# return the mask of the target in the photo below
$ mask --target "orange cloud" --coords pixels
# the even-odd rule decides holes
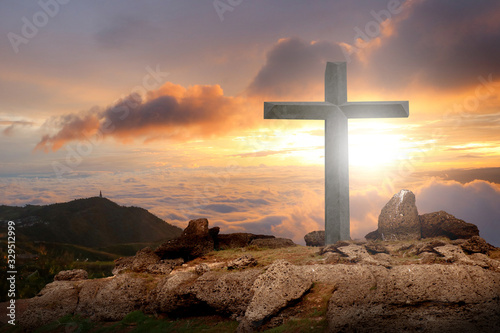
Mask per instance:
[[[168,139],[183,140],[195,138],[204,138],[227,133],[251,124],[255,117],[245,111],[242,99],[224,96],[222,88],[218,85],[208,86],[198,85],[187,88],[171,83],[167,83],[155,91],[150,91],[144,99],[137,94],[132,94],[103,110],[94,109],[76,114],[69,114],[49,121],[58,129],[57,133],[44,135],[34,150],[56,151],[69,141],[84,140],[93,135],[98,135],[104,137],[112,137],[123,142],[130,141],[140,137],[147,141],[158,139]]]

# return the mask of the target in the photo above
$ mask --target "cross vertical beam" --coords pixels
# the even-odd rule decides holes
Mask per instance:
[[[346,63],[342,62],[335,63],[327,62],[325,74],[325,102],[264,102],[264,119],[317,119],[325,120],[325,244],[332,244],[340,240],[350,240],[349,186],[348,153],[348,119],[353,118],[409,117],[409,103],[405,101],[383,102],[347,102],[347,86]]]

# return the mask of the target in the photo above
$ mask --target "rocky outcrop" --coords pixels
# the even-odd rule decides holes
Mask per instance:
[[[82,269],[75,269],[73,270],[69,270],[61,271],[57,274],[54,277],[54,281],[71,281],[86,280],[88,277],[88,272]]]
[[[248,246],[253,240],[258,239],[271,239],[276,237],[268,235],[257,235],[249,233],[233,233],[231,234],[219,234],[217,240],[218,246],[216,249],[222,250],[234,248],[243,248]]]
[[[250,244],[252,246],[256,246],[262,248],[267,248],[272,249],[289,247],[293,246],[297,246],[296,245],[291,239],[281,238],[265,238],[263,239],[257,239],[253,240]]]
[[[456,217],[443,211],[419,215],[415,203],[415,195],[410,191],[406,190],[402,190],[397,194],[395,194],[382,210],[378,220],[378,229],[367,234],[365,238],[372,241],[383,240],[416,240],[422,238],[446,237],[451,240],[464,239],[468,239],[475,236],[479,236],[479,230],[475,225],[456,218]]]
[[[417,240],[421,238],[421,228],[417,208],[415,202],[416,201],[415,196],[411,191],[406,190],[402,190],[397,194],[395,194],[392,198],[383,208],[378,220],[378,232],[384,240]]]
[[[325,231],[323,230],[321,231],[313,231],[305,235],[304,238],[307,247],[308,246],[313,246],[317,247],[324,246],[325,244]]]
[[[334,293],[324,296],[329,298],[327,319],[330,325],[329,331],[379,331],[384,327],[423,331],[436,331],[448,320],[456,320],[472,331],[488,331],[489,325],[498,324],[500,304],[500,262],[478,252],[469,255],[462,250],[467,241],[445,241],[435,239],[416,242],[390,242],[378,243],[345,241],[323,248],[324,259],[317,259],[324,264],[293,265],[283,260],[277,260],[265,268],[250,268],[253,262],[252,257],[245,255],[228,263],[236,270],[223,269],[220,262],[202,263],[177,267],[169,274],[163,275],[123,270],[119,275],[103,279],[58,281],[48,284],[37,297],[28,300],[27,310],[19,316],[20,324],[30,330],[69,314],[75,314],[98,321],[121,320],[131,311],[140,310],[150,314],[165,314],[176,317],[204,314],[217,314],[240,320],[239,332],[255,331],[261,325],[272,325],[273,321],[300,304],[313,283],[329,285]],[[412,264],[405,264],[405,258],[415,257]],[[491,321],[474,321],[473,318],[487,318]],[[327,260],[329,256],[339,257],[338,261]],[[468,243],[480,244],[481,240],[475,239]],[[151,250],[146,250],[141,253],[148,257]],[[403,326],[405,318],[411,326]]]
[[[463,221],[444,211],[437,212],[420,215],[420,220],[422,233],[422,237],[425,238],[438,237],[443,236],[453,240],[456,239],[467,239],[475,236],[479,236],[479,231],[476,225]]]
[[[203,218],[189,221],[188,227],[185,229],[180,237],[169,241],[161,245],[155,250],[155,254],[161,259],[173,259],[182,258],[186,261],[188,261],[203,255],[214,250],[214,246],[215,242],[210,234],[208,227],[208,220]],[[211,234],[215,234],[214,230]]]

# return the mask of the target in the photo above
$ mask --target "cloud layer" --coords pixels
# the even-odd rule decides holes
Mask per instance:
[[[0,196],[5,199],[0,204],[20,205],[29,204],[44,204],[67,201],[82,197],[97,196],[102,189],[104,196],[123,205],[143,207],[169,222],[184,228],[190,218],[208,218],[212,226],[221,226],[221,233],[240,232],[261,233],[290,238],[300,244],[304,244],[303,238],[306,233],[316,230],[324,230],[324,196],[323,169],[319,167],[235,167],[234,168],[164,169],[149,169],[141,172],[88,174],[81,177],[67,178],[62,182],[49,178],[0,179]],[[478,226],[481,236],[493,245],[500,246],[500,185],[483,181],[461,184],[456,182],[435,180],[428,183],[410,188],[416,195],[419,214],[443,210]],[[350,191],[351,235],[352,239],[362,239],[367,233],[377,229],[378,216],[383,207],[393,196],[374,187],[369,190]]]

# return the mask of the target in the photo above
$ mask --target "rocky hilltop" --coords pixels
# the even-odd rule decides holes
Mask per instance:
[[[450,239],[445,237],[395,240],[341,241],[333,245],[318,247],[299,246],[288,240],[263,235],[241,234],[220,235],[218,228],[209,228],[208,219],[191,220],[180,237],[164,244],[155,249],[145,248],[134,256],[117,259],[112,278],[88,279],[85,271],[63,271],[34,298],[27,300],[27,308],[19,317],[19,323],[29,331],[69,314],[79,315],[96,322],[119,321],[132,311],[141,311],[146,314],[163,318],[175,318],[216,315],[237,322],[237,332],[262,331],[276,326],[295,327],[295,332],[394,332],[411,331],[434,332],[497,332],[500,322],[500,251],[476,235],[466,239]]]

